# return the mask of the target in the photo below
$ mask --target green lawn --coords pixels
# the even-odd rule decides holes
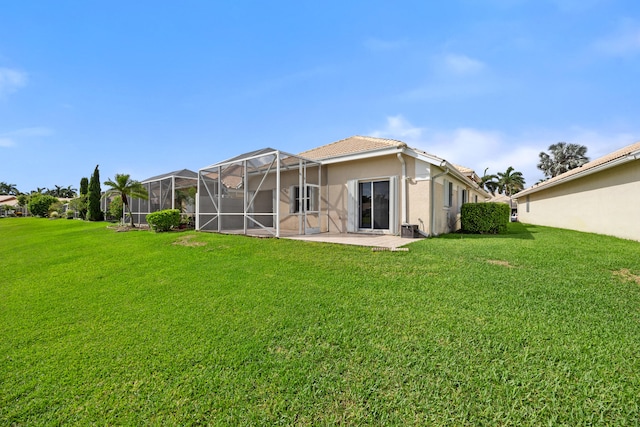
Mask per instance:
[[[638,425],[640,421],[640,243],[549,228],[510,224],[509,234],[500,236],[451,235],[411,243],[409,252],[375,252],[368,248],[198,233],[115,232],[96,222],[18,218],[0,220],[0,425],[191,425],[195,424],[246,425]]]

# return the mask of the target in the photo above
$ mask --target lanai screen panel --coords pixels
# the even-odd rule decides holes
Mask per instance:
[[[191,214],[195,213],[195,197],[197,189],[197,173],[184,169],[184,170],[170,173],[147,179],[141,183],[146,189],[149,197],[148,200],[136,199],[131,200],[131,209],[135,224],[146,224],[146,215],[153,212],[166,209],[178,209],[184,214]]]
[[[319,195],[320,165],[312,161],[271,149],[262,149],[202,169],[199,174],[197,226],[199,230],[242,234],[279,236],[282,231],[291,234],[303,234],[311,229],[305,227],[308,215],[312,215],[305,204],[305,197],[312,197],[303,190],[303,198],[299,196],[299,188],[306,188],[305,173],[307,168],[315,170],[316,177],[311,180],[317,187],[318,202],[314,205],[319,210]]]

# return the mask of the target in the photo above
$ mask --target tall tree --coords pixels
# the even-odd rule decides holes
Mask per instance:
[[[586,155],[587,147],[579,144],[568,144],[565,142],[559,142],[548,147],[549,153],[542,152],[538,155],[540,160],[537,166],[544,173],[547,178],[551,178],[573,169],[581,166],[590,161]]]
[[[93,174],[90,179],[88,193],[88,212],[87,216],[90,221],[101,221],[104,219],[100,204],[101,200],[101,190],[99,174],[99,165],[97,165],[94,170]]]
[[[88,190],[89,182],[88,178],[84,177],[80,179],[80,195],[86,195],[88,194]]]
[[[136,198],[146,200],[148,200],[148,194],[147,190],[140,182],[130,179],[130,174],[116,174],[113,180],[107,180],[103,184],[112,188],[106,191],[105,196],[116,194],[121,196],[123,207],[129,212],[130,220],[130,224],[133,228],[135,226],[129,204],[129,198]]]
[[[500,194],[504,194],[510,197],[514,194],[523,189],[525,184],[525,180],[521,172],[515,171],[511,165],[504,173],[498,171],[497,189]]]
[[[14,195],[16,196],[20,194],[15,184],[11,184],[4,182],[0,182],[0,195]]]
[[[76,209],[83,220],[85,220],[87,216],[88,191],[89,183],[88,178],[84,177],[80,179],[80,195],[77,199],[79,200],[76,203]]]
[[[483,176],[480,179],[480,186],[487,191],[494,195],[498,188],[498,176],[494,174],[487,174],[488,168],[485,168]]]

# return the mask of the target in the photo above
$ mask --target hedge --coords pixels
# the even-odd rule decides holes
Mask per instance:
[[[461,228],[463,232],[477,234],[496,234],[506,232],[510,214],[510,209],[509,205],[502,203],[469,203],[462,205],[461,211]]]
[[[152,229],[157,232],[165,232],[170,230],[173,228],[177,228],[180,224],[180,211],[177,209],[167,209],[148,214],[146,217],[147,222]]]

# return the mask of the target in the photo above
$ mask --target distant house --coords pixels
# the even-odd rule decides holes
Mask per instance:
[[[2,217],[14,215],[16,209],[19,209],[17,197],[13,195],[0,195],[0,217]]]
[[[28,215],[28,210],[27,206],[20,206],[19,204],[18,197],[14,195],[0,195],[0,217],[19,215],[25,216]]]
[[[12,206],[16,206],[18,205],[18,201],[17,196],[13,195],[0,195],[0,205]]]
[[[517,200],[519,220],[525,223],[563,228],[608,235],[640,241],[640,163],[640,141],[601,157],[586,164],[526,189],[514,195]]]
[[[397,235],[406,230],[431,236],[459,229],[459,216],[461,204],[471,202],[483,202],[491,196],[479,186],[479,178],[470,170],[457,167],[441,158],[411,147],[402,141],[362,136],[354,136],[294,155],[269,148],[248,153],[204,168],[199,171],[198,190],[198,209],[196,226],[199,230],[251,234],[309,234],[322,232],[341,233],[388,234]]]

